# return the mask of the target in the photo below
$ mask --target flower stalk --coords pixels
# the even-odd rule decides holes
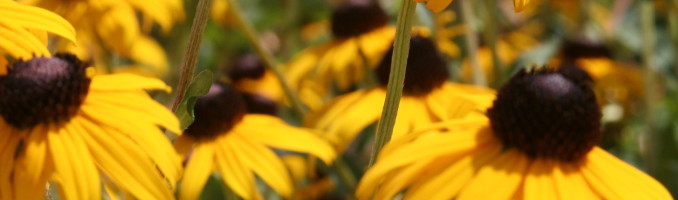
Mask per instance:
[[[492,75],[492,79],[490,83],[493,88],[499,88],[501,85],[503,74],[503,64],[500,58],[497,45],[497,36],[498,20],[498,16],[499,8],[498,10],[497,0],[486,0],[485,8],[490,9],[486,14],[486,21],[485,30],[483,36],[488,45],[491,52],[492,60],[493,71]]]
[[[647,0],[643,0],[640,5],[641,25],[643,44],[643,54],[642,52],[645,86],[645,127],[646,144],[645,155],[648,171],[651,174],[656,174],[659,172],[660,150],[662,142],[660,133],[656,129],[656,120],[654,111],[657,100],[657,96],[655,82],[657,78],[655,72],[656,63],[654,61],[655,49],[654,14],[654,6],[653,1]]]
[[[229,7],[229,11],[234,20],[243,32],[255,51],[263,61],[265,66],[274,73],[278,80],[292,107],[299,116],[302,117],[308,112],[307,109],[298,97],[298,95],[292,90],[284,76],[275,59],[263,46],[260,41],[258,35],[249,21],[243,15],[239,6],[235,0],[228,0]]]
[[[212,3],[212,0],[199,0],[198,4],[196,8],[196,12],[189,36],[189,43],[184,55],[175,99],[172,106],[172,110],[175,111],[184,98],[184,97],[189,85],[192,81],[195,71],[195,67],[197,64],[197,58],[201,41]]]
[[[411,32],[412,23],[415,13],[416,3],[412,0],[401,0],[402,4],[397,19],[396,33],[394,41],[394,47],[389,79],[387,86],[386,97],[381,117],[378,124],[373,148],[369,164],[371,167],[375,162],[378,154],[382,148],[391,138],[404,85],[405,74],[407,65],[407,60],[409,55]]]

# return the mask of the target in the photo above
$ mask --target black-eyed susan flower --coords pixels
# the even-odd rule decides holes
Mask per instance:
[[[274,104],[277,102],[282,102],[284,98],[284,95],[278,79],[273,73],[273,72],[267,69],[257,55],[253,54],[243,54],[236,59],[230,65],[224,68],[224,72],[237,90],[243,94],[245,98],[260,99],[267,101]],[[250,101],[246,101],[247,104]]]
[[[415,34],[411,41],[408,64],[403,92],[392,137],[396,138],[408,132],[425,126],[431,123],[464,116],[472,111],[482,111],[489,107],[494,97],[494,91],[479,87],[461,85],[447,82],[448,70],[444,61],[440,56],[431,40]],[[386,89],[391,63],[391,52],[386,55],[377,69],[378,79],[381,86],[357,91],[339,97],[325,107],[307,117],[307,126],[316,128],[325,132],[324,138],[330,141],[338,151],[343,151],[361,131],[378,121],[381,114],[386,94]]]
[[[22,0],[18,2],[45,8],[61,15],[73,25],[78,32],[76,44],[59,42],[55,45],[56,49],[71,52],[84,59],[93,60],[98,63],[107,63],[105,55],[110,53],[132,61],[138,70],[150,72],[154,75],[159,76],[167,72],[168,63],[164,50],[155,40],[148,35],[156,23],[162,32],[169,33],[174,23],[184,17],[182,0],[151,0],[145,1],[127,0]],[[98,66],[97,67],[105,68],[118,66]],[[124,69],[130,72],[134,70]]]
[[[9,68],[7,75],[0,76],[0,164],[0,199],[42,199],[48,182],[55,184],[62,199],[101,199],[104,187],[109,196],[125,195],[140,199],[173,199],[173,188],[181,173],[180,159],[160,128],[165,128],[173,132],[179,133],[179,122],[168,109],[152,100],[144,90],[170,90],[162,81],[127,74],[94,76],[91,67],[69,54],[57,54],[53,57],[39,57],[26,61],[17,62]]]
[[[435,12],[440,12],[446,8],[447,8],[449,4],[453,2],[453,0],[413,0],[420,3],[425,1],[426,5],[426,8]],[[531,0],[514,0],[514,6],[515,12],[520,12],[524,10],[529,4]]]
[[[0,1],[0,75],[6,74],[6,67],[8,63],[4,56],[6,54],[16,59],[28,59],[34,56],[49,56],[51,55],[47,48],[47,33],[51,33],[66,38],[70,42],[74,42],[76,37],[75,30],[67,21],[58,15],[47,10],[41,8],[19,4],[13,1]]]
[[[377,66],[388,49],[392,46],[392,42],[395,35],[395,28],[387,26],[389,18],[376,2],[369,0],[350,0],[336,6],[332,11],[331,28],[333,39],[324,44],[304,50],[290,62],[286,68],[285,73],[291,87],[298,91],[302,100],[312,110],[318,108],[334,97],[334,88],[341,92],[347,92],[355,88],[357,84],[363,82],[367,76],[368,70],[372,70]]]
[[[369,170],[361,180],[357,194],[360,198],[388,199],[403,192],[405,199],[638,199],[673,199],[667,190],[654,179],[596,146],[600,138],[600,122],[601,114],[593,92],[590,87],[591,81],[586,73],[574,67],[563,67],[559,70],[543,69],[529,71],[523,70],[513,77],[499,92],[492,108],[488,110],[487,116],[474,115],[463,119],[449,121],[445,129],[437,133],[423,132],[414,136],[395,140],[382,151],[375,166]]]
[[[246,114],[244,102],[236,91],[228,85],[220,84],[213,84],[208,94],[197,101],[195,108],[195,122],[189,126],[184,135],[178,138],[176,146],[181,155],[186,156],[187,162],[179,194],[181,199],[194,199],[198,198],[210,175],[215,170],[219,172],[226,186],[243,199],[262,199],[261,195],[257,188],[255,176],[258,177],[280,195],[286,198],[290,198],[293,192],[294,186],[286,167],[278,156],[271,148],[280,150],[306,153],[315,156],[328,163],[334,159],[334,152],[331,147],[319,138],[307,130],[291,127],[278,118],[270,115],[260,114]]]

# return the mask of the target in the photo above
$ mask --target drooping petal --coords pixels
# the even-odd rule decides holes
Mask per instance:
[[[53,179],[59,186],[61,197],[69,199],[95,199],[101,197],[101,191],[99,175],[91,155],[85,143],[79,134],[86,134],[75,128],[73,122],[63,126],[57,131],[50,132],[48,135],[49,150],[54,161],[54,170]]]
[[[291,198],[293,187],[292,181],[287,170],[281,160],[274,152],[257,142],[250,141],[246,136],[239,134],[235,134],[230,137],[240,137],[239,143],[232,143],[233,147],[240,150],[238,155],[245,166],[253,170],[257,176],[261,178],[265,182],[279,194],[285,198]]]
[[[142,199],[169,199],[173,196],[171,190],[146,153],[141,149],[140,145],[121,133],[113,129],[105,129],[103,125],[97,123],[95,119],[85,115],[86,119],[78,120],[82,131],[90,134],[82,134],[99,169],[105,173],[116,185],[137,198]]]
[[[553,177],[558,191],[559,199],[579,199],[583,200],[594,199],[601,199],[592,189],[592,188],[586,181],[580,170],[579,166],[574,166],[577,164],[571,164],[561,163],[557,165],[555,171],[554,169]]]
[[[601,195],[603,199],[673,199],[665,187],[651,177],[620,160],[599,147],[595,147],[589,154],[581,170],[586,180],[593,189],[595,191]]]
[[[477,174],[459,194],[458,199],[462,200],[469,199],[511,199],[518,192],[523,181],[524,175],[528,166],[528,158],[520,153],[516,150],[510,150],[504,153],[498,158],[491,161],[486,165],[480,168]],[[487,192],[487,188],[492,188],[492,192]]]
[[[531,164],[525,176],[523,194],[526,200],[553,199],[558,199],[558,193],[556,184],[553,178],[555,171],[555,165],[554,161],[543,159],[535,159]]]
[[[130,74],[112,74],[110,75],[100,75],[93,78],[90,86],[91,90],[112,91],[119,91],[142,90],[164,90],[169,92],[172,89],[159,79],[143,77],[138,75]]]
[[[316,156],[327,163],[331,163],[336,155],[331,146],[325,141],[314,135],[308,130],[292,127],[286,124],[285,122],[278,118],[266,115],[248,114],[244,118],[235,129],[233,132],[240,133],[247,136],[247,138],[274,148],[305,153]]]
[[[25,133],[20,133],[4,123],[3,119],[0,118],[0,130],[4,131],[0,135],[0,164],[0,185],[0,199],[13,199],[12,178],[12,174],[14,166],[15,160],[16,151],[20,140],[19,135]]]
[[[182,181],[181,188],[179,194],[179,199],[184,200],[189,200],[198,199],[212,171],[213,173],[215,156],[213,143],[209,142],[203,142],[195,148],[187,165],[185,171]]]
[[[497,142],[493,142],[485,145],[479,146],[471,152],[465,155],[462,159],[452,163],[451,165],[447,165],[446,169],[437,174],[425,176],[420,176],[410,189],[406,193],[405,198],[414,199],[426,198],[435,199],[450,199],[457,196],[462,189],[472,180],[479,167],[489,162],[493,159],[496,159],[501,151],[502,146]],[[438,160],[439,163],[445,164],[445,162]],[[426,177],[431,177],[430,179]]]
[[[235,193],[244,199],[261,199],[260,195],[256,192],[255,183],[255,179],[253,173],[248,169],[246,167],[238,157],[238,149],[234,149],[231,144],[240,142],[229,135],[225,135],[217,139],[216,152],[216,156],[217,166],[221,174],[226,185]],[[237,141],[229,141],[231,140],[235,140]]]
[[[13,182],[12,184],[14,188],[14,199],[42,199],[45,191],[47,182],[54,169],[52,158],[48,151],[48,146],[47,137],[48,131],[54,131],[53,129],[49,129],[42,125],[35,127],[30,132],[25,132],[22,134],[29,134],[24,141],[24,145],[23,152],[21,152],[14,165]]]
[[[12,1],[3,1],[0,5],[0,16],[3,20],[0,23],[7,24],[19,25],[25,28],[47,31],[65,38],[75,43],[75,30],[70,23],[58,15],[47,10],[41,8],[19,4]]]

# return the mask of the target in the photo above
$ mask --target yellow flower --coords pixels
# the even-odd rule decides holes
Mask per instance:
[[[465,116],[473,111],[483,111],[490,106],[495,94],[493,90],[478,87],[455,84],[446,82],[448,73],[446,64],[438,54],[432,41],[420,36],[414,36],[411,43],[411,47],[403,92],[392,138],[397,138],[412,130],[420,128],[432,123]],[[386,94],[385,88],[390,70],[390,53],[388,53],[377,69],[378,78],[382,86],[369,89],[364,89],[341,96],[323,108],[308,116],[306,125],[321,130],[325,132],[324,138],[330,141],[337,151],[343,151],[359,133],[370,125],[376,123],[380,118]]]
[[[455,21],[457,17],[455,11],[445,11],[436,14],[436,24],[435,39],[438,47],[442,53],[444,53],[452,58],[458,58],[461,52],[458,46],[454,43],[453,39],[460,36],[464,34],[467,27],[465,25],[461,24],[448,27],[448,23],[449,24]]]
[[[333,39],[324,44],[304,50],[287,65],[285,72],[291,87],[299,92],[302,100],[312,109],[316,109],[334,97],[332,88],[336,88],[341,92],[349,91],[365,79],[367,71],[378,65],[386,51],[391,47],[395,32],[395,28],[387,26],[388,18],[382,9],[373,1],[358,3],[349,1],[334,8],[331,22],[332,26]]]
[[[57,185],[60,197],[67,199],[101,199],[103,187],[110,196],[124,195],[140,199],[173,199],[173,188],[181,173],[180,159],[159,127],[178,133],[179,129],[178,121],[170,111],[150,98],[143,90],[169,90],[168,86],[158,80],[127,74],[96,76],[89,78],[93,73],[91,68],[71,54],[57,54],[53,58],[40,57],[14,64],[7,75],[2,77],[0,84],[0,140],[0,193],[0,199],[42,199],[48,181]]]
[[[58,13],[74,25],[78,32],[78,44],[57,43],[57,49],[76,53],[79,57],[89,59],[107,64],[108,60],[102,60],[105,54],[109,51],[119,56],[130,59],[140,66],[153,71],[156,76],[163,76],[167,71],[167,64],[165,52],[156,41],[147,36],[156,22],[162,31],[167,34],[171,30],[173,23],[183,18],[183,6],[181,0],[151,0],[147,1],[125,0],[55,0],[21,0],[20,2],[45,8]],[[96,66],[105,68],[107,66]]]
[[[4,0],[0,2],[0,75],[6,74],[6,69],[7,61],[4,57],[5,52],[14,58],[21,59],[28,59],[34,56],[49,56],[51,55],[47,48],[47,32],[63,37],[71,42],[75,42],[75,29],[65,20],[61,17],[47,10],[40,8],[18,4],[13,1]]]
[[[376,164],[363,176],[356,194],[360,198],[389,199],[402,192],[404,199],[672,199],[668,191],[656,180],[611,155],[595,145],[600,139],[600,112],[590,85],[590,78],[583,72],[573,67],[561,67],[560,71],[541,69],[520,72],[500,91],[492,108],[488,110],[488,117],[476,115],[443,123],[436,131],[421,131],[396,140],[386,146],[380,154]]]
[[[225,72],[230,80],[238,91],[250,95],[256,95],[261,96],[273,102],[282,102],[284,99],[283,91],[280,85],[279,79],[275,76],[273,72],[267,69],[257,55],[253,54],[245,54],[238,57],[235,61],[225,68]]]
[[[283,162],[271,148],[288,151],[302,152],[316,156],[327,163],[331,162],[334,158],[334,151],[323,141],[307,130],[291,127],[280,119],[270,115],[254,114],[244,114],[245,110],[242,100],[234,89],[222,84],[213,84],[208,94],[197,101],[195,108],[196,120],[177,141],[176,147],[180,154],[186,156],[187,162],[179,195],[181,199],[197,199],[211,173],[216,169],[220,172],[224,182],[234,193],[244,199],[262,199],[256,187],[255,174],[276,192],[285,198],[290,198],[293,192],[294,186],[291,178]]]
[[[413,0],[420,3],[422,2],[426,2],[426,8],[435,12],[439,12],[443,10],[448,7],[449,4],[453,2],[453,0]],[[524,10],[530,2],[532,0],[514,0],[514,4],[515,12],[520,12]]]

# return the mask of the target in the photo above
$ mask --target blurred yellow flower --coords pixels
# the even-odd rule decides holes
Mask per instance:
[[[420,3],[422,2],[426,2],[426,8],[435,12],[439,12],[443,10],[448,7],[449,4],[453,2],[453,0],[413,0]],[[531,0],[514,0],[514,4],[515,12],[520,12],[524,10],[529,4]]]
[[[334,8],[331,22],[332,26],[333,39],[324,44],[304,50],[288,63],[285,73],[291,87],[299,92],[302,101],[313,110],[318,108],[335,96],[333,93],[335,88],[341,93],[350,91],[366,79],[368,71],[378,65],[386,51],[392,46],[392,42],[395,35],[395,28],[387,26],[388,18],[378,4],[372,1],[362,3],[349,1]]]
[[[158,24],[162,32],[167,33],[171,30],[173,23],[184,18],[183,7],[181,0],[153,0],[147,1],[125,0],[75,0],[71,1],[61,0],[21,0],[20,2],[45,8],[61,15],[73,24],[78,32],[77,44],[58,43],[57,49],[70,51],[82,58],[91,59],[100,63],[108,63],[108,60],[104,60],[105,55],[111,53],[115,55],[133,60],[139,66],[146,67],[153,71],[156,76],[163,76],[167,71],[167,63],[164,51],[157,42],[146,35],[151,32],[154,22]],[[114,67],[97,65],[99,67]]]
[[[110,197],[122,195],[140,199],[172,199],[174,187],[182,171],[180,160],[161,128],[179,133],[179,122],[168,109],[152,100],[145,90],[170,90],[162,81],[128,74],[93,76],[92,68],[69,54],[57,54],[53,58],[39,57],[14,64],[0,85],[0,96],[9,98],[0,99],[0,163],[0,199],[44,199],[47,181],[56,183],[61,199],[101,199],[103,187]]]
[[[403,192],[403,199],[672,199],[671,194],[656,180],[613,156],[597,146],[601,139],[600,126],[601,112],[591,88],[591,80],[585,72],[571,65],[565,65],[557,69],[543,68],[520,71],[499,91],[492,107],[487,112],[487,116],[471,115],[432,126],[431,130],[419,131],[393,141],[382,150],[375,165],[366,172],[359,185],[356,194],[360,199],[390,199]]]
[[[453,39],[462,35],[466,33],[465,32],[467,27],[463,24],[456,25],[449,27],[447,26],[453,22],[457,19],[456,12],[449,10],[451,11],[444,11],[436,14],[436,24],[435,22],[436,27],[434,35],[437,47],[439,48],[441,52],[453,58],[457,58],[460,56],[461,52],[458,46],[454,43]]]
[[[8,62],[3,55],[8,54],[12,57],[18,59],[28,59],[37,56],[49,56],[51,55],[47,47],[47,33],[51,33],[62,37],[66,39],[70,42],[75,42],[76,35],[75,30],[71,24],[58,15],[41,8],[19,4],[13,1],[3,0],[0,3],[0,75],[6,74],[6,67]]]
[[[392,137],[397,138],[413,130],[418,129],[432,123],[465,116],[470,113],[481,113],[490,106],[494,96],[494,91],[486,88],[462,85],[446,82],[448,75],[447,66],[436,50],[435,46],[431,40],[415,34],[411,42],[404,88]],[[391,60],[389,51],[377,69],[378,76],[381,86],[368,89],[359,90],[339,97],[325,107],[307,116],[306,125],[324,131],[323,137],[330,141],[337,151],[341,152],[352,142],[357,135],[370,125],[376,123],[380,118],[386,94],[385,86],[388,81]]]
[[[301,152],[315,156],[327,163],[331,163],[335,156],[334,152],[328,144],[308,130],[292,127],[275,116],[260,114],[245,114],[244,102],[235,90],[224,84],[213,84],[208,94],[197,101],[195,108],[195,122],[189,126],[184,135],[180,136],[175,145],[179,153],[185,156],[187,163],[179,194],[180,199],[197,199],[213,170],[219,170],[225,184],[236,194],[244,199],[262,199],[261,193],[257,191],[255,175],[260,178],[276,192],[285,198],[290,198],[293,193],[294,186],[290,175],[283,162],[271,148],[288,151]]]

